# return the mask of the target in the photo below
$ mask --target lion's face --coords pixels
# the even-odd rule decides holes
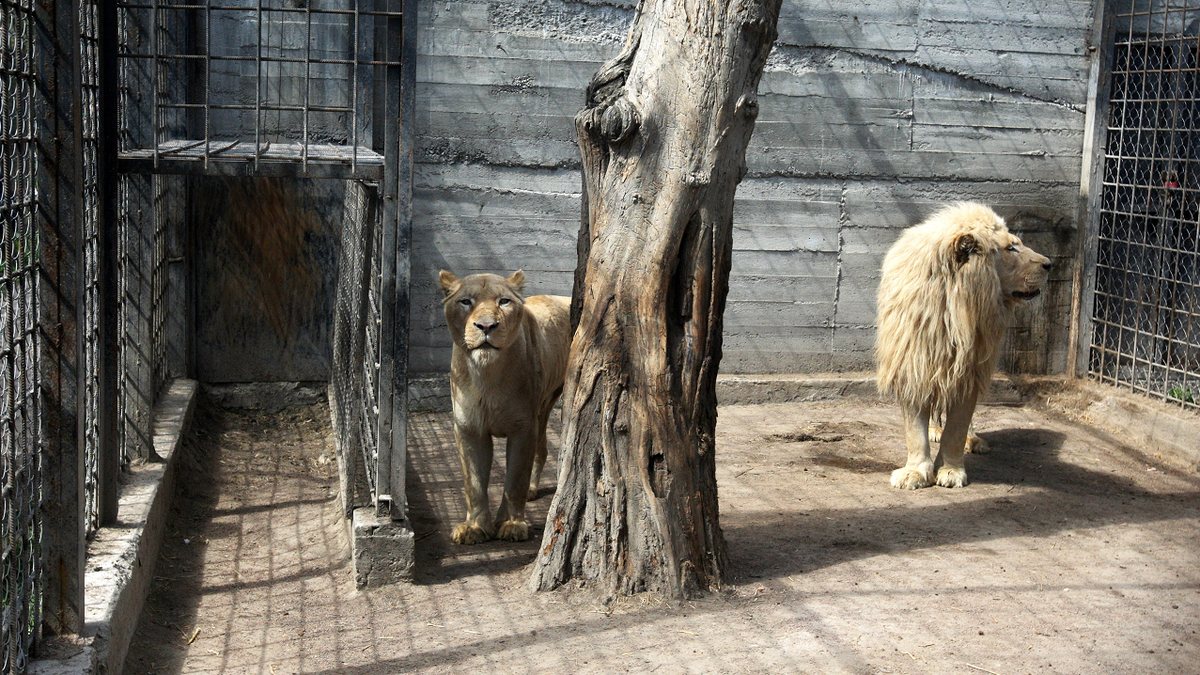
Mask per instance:
[[[1019,238],[1005,231],[1000,242],[1000,248],[997,252],[995,262],[1001,285],[1001,290],[1005,301],[1012,303],[1028,301],[1040,295],[1042,288],[1047,280],[1051,264],[1049,259],[1023,244]]]
[[[510,346],[519,334],[524,311],[522,291],[525,281],[523,271],[518,271],[506,279],[493,274],[473,274],[460,279],[448,271],[440,271],[440,280],[445,296],[443,303],[448,326],[455,342],[477,361],[488,361],[494,354]]]

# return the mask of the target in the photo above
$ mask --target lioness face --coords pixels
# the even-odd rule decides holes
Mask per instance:
[[[523,271],[518,271],[506,279],[493,274],[474,274],[460,279],[444,269],[439,276],[445,296],[443,303],[448,326],[455,342],[477,361],[487,361],[494,353],[507,347],[518,337],[524,309],[523,289],[525,281]]]
[[[1048,277],[1048,271],[1051,266],[1049,259],[1023,244],[1019,238],[1009,233],[1005,233],[1000,241],[1001,247],[996,256],[996,268],[1000,279],[1003,296],[1007,302],[1021,302],[1030,300],[1038,296]]]

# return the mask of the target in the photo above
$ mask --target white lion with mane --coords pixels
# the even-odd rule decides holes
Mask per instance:
[[[877,333],[875,349],[879,392],[897,398],[903,411],[907,452],[906,466],[892,472],[891,485],[903,489],[918,489],[935,483],[947,487],[962,487],[968,483],[963,457],[978,397],[986,390],[994,370],[1000,340],[1009,321],[1012,308],[1039,295],[1047,279],[1050,260],[1022,244],[993,210],[979,203],[959,203],[943,208],[924,222],[906,230],[888,252],[883,265],[877,304]],[[935,463],[930,450],[930,415],[945,412],[945,427],[940,436],[940,448]]]

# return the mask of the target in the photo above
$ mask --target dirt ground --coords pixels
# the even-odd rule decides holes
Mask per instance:
[[[903,458],[899,414],[890,406],[854,399],[834,402],[723,407],[718,426],[718,482],[732,568],[723,591],[676,607],[650,597],[630,598],[605,607],[584,587],[534,594],[526,586],[541,531],[530,542],[453,546],[447,534],[464,512],[448,414],[419,415],[411,421],[410,499],[418,552],[414,583],[363,591],[354,588],[337,496],[336,464],[324,406],[293,408],[275,414],[202,409],[151,594],[128,657],[125,673],[383,674],[398,673],[883,673],[926,674],[1115,673],[1196,674],[1200,666],[1200,476],[1172,468],[1107,434],[1040,409],[982,406],[975,420],[993,453],[968,458],[970,487],[902,492],[889,488],[887,475]],[[544,517],[552,492],[547,488],[532,506],[535,520]]]

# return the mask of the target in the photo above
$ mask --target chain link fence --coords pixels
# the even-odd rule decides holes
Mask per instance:
[[[1135,2],[1125,0],[1115,5],[1111,90],[1099,218],[1090,371],[1096,378],[1195,409],[1200,407],[1200,160],[1200,38],[1196,31],[1200,5],[1165,1]]]
[[[25,667],[40,625],[43,527],[39,510],[42,474],[42,459],[37,431],[40,427],[38,343],[38,234],[36,208],[37,142],[34,113],[39,108],[35,58],[34,13],[33,0],[0,0],[0,221],[0,451],[2,455],[2,508],[0,544],[3,554],[0,593],[3,599],[0,672],[21,672]]]

